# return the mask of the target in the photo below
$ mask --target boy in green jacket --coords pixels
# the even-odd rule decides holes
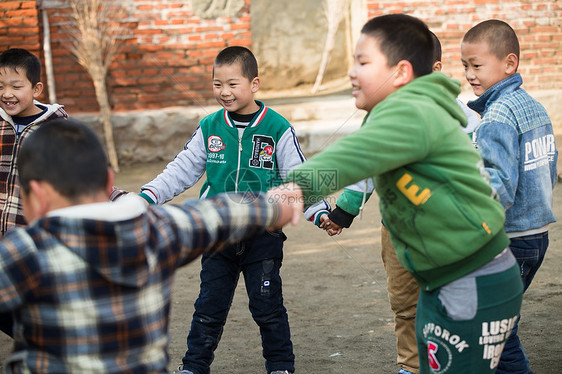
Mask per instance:
[[[383,220],[387,226],[400,264],[412,273],[421,288],[416,317],[416,337],[420,361],[420,373],[493,373],[508,335],[521,307],[522,287],[515,259],[507,247],[509,241],[503,229],[504,215],[502,206],[496,199],[480,157],[459,125],[466,126],[466,117],[455,99],[460,92],[460,83],[432,70],[432,37],[426,25],[418,19],[405,15],[387,15],[372,19],[364,25],[355,53],[355,62],[349,73],[357,108],[369,111],[360,130],[335,143],[291,172],[287,179],[294,182],[272,189],[271,195],[283,199],[287,191],[302,191],[304,202],[327,195],[366,178],[373,178]],[[323,172],[337,170],[336,184],[323,184]]]
[[[397,363],[400,368],[397,374],[419,374],[419,362],[417,346],[415,335],[415,316],[419,294],[419,286],[412,274],[400,265],[387,228],[382,224],[381,229],[381,254],[386,274],[388,298],[392,310],[394,314],[397,355]],[[323,215],[321,227],[325,229],[330,236],[341,233],[342,229],[350,227],[355,217],[360,214],[366,202],[370,197],[374,188],[371,178],[344,188],[343,192],[337,199],[336,207],[327,215]],[[457,98],[457,102],[467,117],[467,126],[460,128],[470,136],[478,124],[480,120],[476,113],[470,109],[461,101]],[[435,34],[431,32],[433,43],[433,71],[442,71],[442,50],[440,41]]]
[[[161,174],[141,188],[141,195],[150,203],[163,204],[195,184],[204,174],[207,178],[200,191],[200,198],[207,198],[225,192],[239,192],[253,196],[283,182],[288,171],[301,164],[305,159],[293,128],[287,120],[253,96],[260,88],[257,60],[250,50],[241,46],[231,46],[224,49],[217,55],[213,67],[213,92],[216,100],[223,108],[203,118],[195,132],[184,148]],[[287,311],[284,305],[280,269],[282,264],[285,235],[281,230],[266,232],[244,241],[233,244],[219,253],[202,255],[201,286],[187,340],[187,350],[178,371],[184,374],[208,374],[225,325],[240,275],[244,277],[252,317],[260,329],[267,374],[289,374],[295,372],[293,348]],[[329,204],[322,200],[303,212],[308,220],[319,224],[319,215],[328,212]]]

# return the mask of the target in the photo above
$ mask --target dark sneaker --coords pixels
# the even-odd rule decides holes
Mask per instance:
[[[294,374],[286,370],[283,371],[273,371],[269,373],[271,374]]]

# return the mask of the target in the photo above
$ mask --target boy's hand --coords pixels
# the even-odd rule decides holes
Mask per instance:
[[[322,228],[326,231],[329,236],[338,235],[342,233],[343,227],[335,223],[328,218],[328,215],[322,215],[320,218],[321,221],[320,228]]]
[[[272,225],[272,229],[279,229],[289,223],[296,225],[301,217],[304,205],[303,202],[303,195],[299,186],[294,183],[287,183],[270,189],[267,193],[268,200],[272,203],[277,203],[280,209],[278,221]]]

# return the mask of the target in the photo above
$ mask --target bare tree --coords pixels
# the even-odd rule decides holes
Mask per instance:
[[[101,111],[105,141],[110,163],[115,172],[119,172],[119,164],[113,134],[113,130],[111,122],[111,110],[106,83],[106,79],[109,66],[119,49],[129,30],[119,23],[128,16],[127,9],[118,2],[107,0],[70,0],[71,11],[70,16],[72,22],[67,31],[72,40],[69,48],[81,66],[85,68],[93,81],[96,97]]]
[[[326,69],[330,59],[331,52],[334,48],[337,31],[340,23],[348,11],[350,0],[324,0],[323,3],[324,12],[326,17],[328,29],[326,35],[326,40],[323,51],[320,65],[316,80],[312,89],[312,93],[316,93],[321,85]]]

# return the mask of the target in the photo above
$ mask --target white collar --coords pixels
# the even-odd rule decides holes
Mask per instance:
[[[58,209],[48,212],[46,216],[53,217],[60,217],[84,219],[91,219],[107,221],[119,221],[136,217],[147,211],[147,205],[141,197],[135,194],[130,193],[112,202],[107,202],[84,204],[76,205],[64,208]]]

